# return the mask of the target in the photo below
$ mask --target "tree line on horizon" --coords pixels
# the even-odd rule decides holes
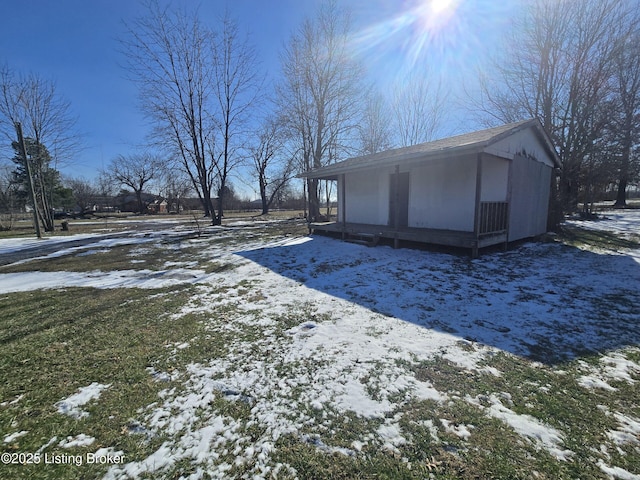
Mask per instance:
[[[39,208],[49,209],[55,192],[60,197],[76,190],[122,187],[132,190],[142,208],[141,194],[160,178],[171,179],[164,187],[196,195],[212,224],[221,224],[228,196],[241,168],[250,169],[252,188],[260,195],[263,214],[286,191],[291,192],[291,180],[300,173],[351,157],[434,140],[447,115],[450,93],[430,66],[414,71],[386,97],[366,80],[366,66],[351,53],[349,40],[352,30],[348,12],[328,0],[293,32],[281,52],[281,76],[269,83],[260,67],[255,48],[242,33],[239,22],[226,12],[211,26],[194,10],[147,1],[145,14],[126,25],[127,34],[120,41],[128,76],[138,87],[141,108],[153,126],[145,152],[114,157],[92,186],[81,179],[62,180],[55,166],[77,154],[80,141],[68,102],[56,95],[55,84],[36,74],[18,75],[6,66],[0,69],[0,130],[10,142],[15,142],[15,122],[25,127],[30,161],[42,170],[38,181],[44,182]],[[615,206],[625,207],[628,187],[640,181],[640,34],[640,13],[626,0],[536,0],[528,3],[522,16],[515,20],[502,52],[497,53],[490,67],[478,73],[479,89],[463,101],[469,117],[487,126],[538,117],[556,145],[562,163],[554,191],[553,210],[559,215],[583,210],[587,214],[604,189],[616,189]],[[8,209],[17,198],[25,204],[25,161],[17,151],[0,179],[0,209]],[[327,184],[310,178],[303,183],[310,222],[321,218],[321,205],[333,195]]]

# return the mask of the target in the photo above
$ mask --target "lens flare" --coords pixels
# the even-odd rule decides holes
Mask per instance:
[[[362,0],[363,12],[368,12],[370,20],[365,22],[351,39],[354,52],[362,56],[374,70],[379,80],[390,77],[402,78],[426,65],[441,72],[443,76],[459,77],[473,74],[473,68],[496,47],[500,34],[509,24],[519,2],[514,1],[498,2],[494,0],[366,0]]]
[[[403,7],[392,16],[359,31],[353,40],[357,50],[363,52],[368,56],[379,54],[390,49],[396,52],[401,51],[404,67],[411,69],[417,63],[421,62],[425,53],[430,50],[444,50],[444,44],[455,40],[458,36],[456,31],[460,23],[456,15],[458,5],[462,0],[411,0],[404,3]]]
[[[455,8],[455,4],[456,4],[455,0],[432,0],[429,2],[429,6],[433,14],[436,15],[442,14],[446,12],[451,9]]]

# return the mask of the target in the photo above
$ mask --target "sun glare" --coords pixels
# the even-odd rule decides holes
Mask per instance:
[[[379,7],[380,12],[371,23],[357,32],[352,40],[357,50],[363,53],[368,62],[377,64],[379,75],[402,79],[416,69],[433,68],[441,74],[459,78],[461,71],[467,71],[474,67],[487,52],[487,45],[496,44],[496,35],[510,21],[517,2],[487,0],[360,0],[370,13],[372,3]]]
[[[422,24],[431,29],[439,29],[445,27],[447,22],[455,15],[459,0],[421,0],[415,8],[415,12],[420,19]]]
[[[429,5],[430,3],[430,8],[431,12],[435,15],[439,15],[445,13],[454,7],[454,0],[430,0]]]

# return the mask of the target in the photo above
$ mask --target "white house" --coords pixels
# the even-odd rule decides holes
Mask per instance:
[[[477,256],[479,248],[536,236],[546,231],[550,192],[554,169],[560,166],[559,158],[547,133],[537,118],[417,145],[350,159],[304,173],[302,177],[337,181],[338,212],[337,222],[310,223],[311,231],[338,232],[344,237],[391,238],[396,246],[402,240],[414,241],[468,248]]]

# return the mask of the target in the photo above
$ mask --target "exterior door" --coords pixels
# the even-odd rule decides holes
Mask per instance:
[[[400,228],[408,227],[409,188],[409,172],[403,172],[390,175],[389,221],[389,227]]]

